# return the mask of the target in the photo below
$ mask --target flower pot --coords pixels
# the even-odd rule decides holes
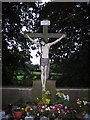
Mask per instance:
[[[47,120],[49,119],[45,116],[43,116],[39,119],[42,120]]]
[[[90,120],[90,116],[87,112],[83,117],[83,120]]]
[[[18,119],[22,118],[23,114],[24,114],[23,111],[13,111],[13,115],[15,119]]]
[[[83,115],[80,113],[76,115],[77,120],[83,120]]]
[[[30,115],[31,116],[26,116],[24,120],[34,120],[34,116]]]

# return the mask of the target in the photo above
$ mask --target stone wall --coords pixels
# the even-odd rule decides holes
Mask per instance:
[[[70,104],[72,104],[79,98],[86,99],[90,101],[90,97],[89,92],[90,94],[90,89],[86,89],[82,88],[83,89],[73,88],[65,88],[61,89],[56,89],[57,91],[61,91],[69,95],[70,99],[69,103],[70,101]]]
[[[3,87],[2,90],[2,107],[5,108],[6,108],[9,103],[14,104],[16,104],[19,100],[23,100],[25,104],[27,101],[34,101],[36,97],[40,96],[41,94],[41,82],[40,80],[36,80],[33,82],[33,86],[32,88],[26,87]],[[75,88],[77,89],[67,88],[56,88],[55,85],[55,81],[47,81],[47,85],[46,85],[48,90],[50,90],[52,99],[54,99],[56,91],[61,91],[69,95],[70,97],[70,104],[71,104],[76,101],[77,98],[85,98],[90,100],[90,96],[89,95],[90,89],[79,89]]]
[[[10,104],[16,104],[20,101],[23,100],[24,102],[28,102],[26,101],[31,100],[32,96],[32,88],[28,88],[18,87],[3,87],[2,90],[2,107],[3,109],[7,107],[9,103]]]

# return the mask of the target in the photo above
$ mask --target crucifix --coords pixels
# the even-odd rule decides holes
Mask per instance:
[[[49,64],[50,66],[49,61],[49,51],[50,47],[60,41],[61,39],[66,37],[66,34],[62,33],[48,33],[48,26],[50,25],[50,21],[48,20],[43,20],[42,22],[41,20],[41,24],[43,27],[43,33],[29,33],[25,34],[25,38],[26,37],[31,41],[36,44],[40,46],[41,50],[40,61],[41,75],[42,90],[43,91],[45,91],[46,87],[45,88],[46,84],[46,80],[48,79],[49,75]],[[32,38],[43,38],[43,40],[39,43],[33,40]],[[53,42],[48,43],[48,38],[59,38],[57,39]]]

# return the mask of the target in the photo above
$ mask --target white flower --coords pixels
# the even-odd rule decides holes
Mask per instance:
[[[37,116],[39,116],[39,113],[37,113]]]
[[[44,106],[47,107],[47,105]]]
[[[50,111],[50,107],[46,108]]]
[[[67,99],[69,102],[69,95],[67,95]]]
[[[54,109],[55,107],[56,106],[51,107]]]
[[[67,106],[65,106],[65,109],[67,109]]]
[[[30,110],[33,110],[31,107]]]
[[[59,111],[59,108],[56,109]]]
[[[50,106],[50,108],[53,108],[53,106]]]
[[[67,97],[64,93],[63,96],[64,100],[68,99],[67,98]]]
[[[83,101],[83,104],[86,105],[87,105],[88,102],[87,101]]]
[[[60,113],[60,110],[57,112]]]
[[[48,108],[44,109],[47,111],[48,111]]]
[[[45,108],[45,106],[42,106],[42,108]]]

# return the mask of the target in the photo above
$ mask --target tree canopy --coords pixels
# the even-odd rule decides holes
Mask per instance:
[[[31,42],[24,38],[24,34],[23,27],[26,31],[24,32],[42,32],[42,26],[40,26],[40,21],[44,19],[48,19],[51,23],[49,27],[49,32],[57,33],[65,33],[67,34],[67,38],[52,46],[50,50],[51,70],[51,72],[61,73],[62,75],[57,77],[57,86],[74,87],[90,87],[90,83],[89,79],[90,77],[88,64],[89,62],[89,49],[90,51],[89,42],[90,42],[89,38],[90,34],[89,14],[89,6],[90,4],[87,2],[51,2],[43,4],[44,3],[36,2],[37,3],[31,2],[8,2],[2,4],[2,22],[3,20],[2,27],[3,28],[2,32],[3,58],[3,64],[2,62],[3,68],[3,84],[6,83],[10,83],[10,81],[12,81],[13,76],[16,71],[21,68],[26,72],[30,72],[30,67],[26,67],[26,62],[30,62],[31,65],[30,57],[31,58],[30,52],[31,48],[33,49],[37,49],[37,47],[33,45],[33,47]],[[49,42],[56,40],[50,38]]]

